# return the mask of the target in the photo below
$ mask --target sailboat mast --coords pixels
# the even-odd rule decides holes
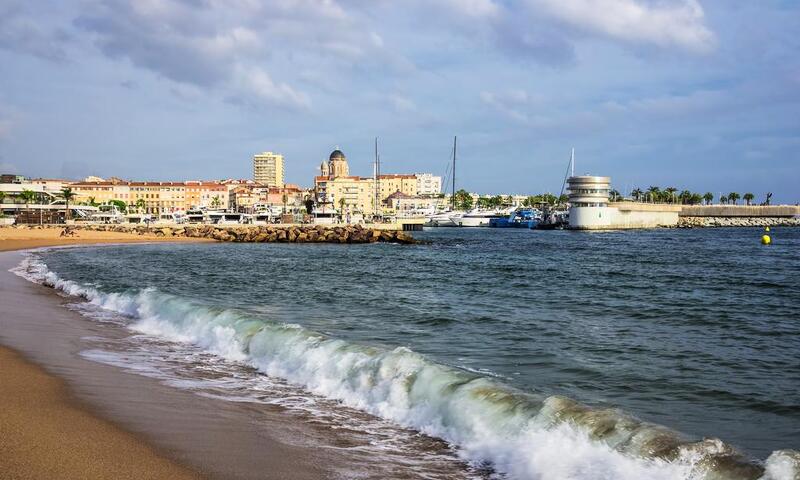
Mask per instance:
[[[375,140],[375,159],[374,176],[375,196],[374,215],[378,217],[380,216],[381,205],[380,190],[380,165],[378,149],[378,138],[376,135]]]
[[[575,151],[574,146],[571,151],[571,157],[570,161],[571,167],[571,176],[575,177],[574,176],[574,157]]]
[[[452,181],[451,204],[451,210],[455,211],[456,175],[456,166],[457,144],[457,136],[454,136],[453,151]]]

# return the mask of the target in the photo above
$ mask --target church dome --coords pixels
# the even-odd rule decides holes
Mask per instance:
[[[334,160],[345,160],[346,158],[342,151],[338,149],[335,149],[330,155],[329,160],[333,161]]]

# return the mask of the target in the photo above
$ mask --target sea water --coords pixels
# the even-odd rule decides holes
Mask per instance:
[[[797,478],[800,466],[800,387],[800,229],[777,229],[772,246],[760,246],[758,229],[659,230],[620,232],[560,232],[453,228],[417,232],[429,245],[159,244],[52,249],[30,255],[16,272],[77,299],[69,306],[95,320],[121,326],[131,332],[128,341],[106,342],[82,352],[85,357],[163,379],[173,385],[231,401],[264,402],[307,411],[318,421],[360,431],[377,452],[417,459],[413,469],[436,471],[449,455],[467,463],[476,476],[546,479],[636,479]],[[450,450],[421,445],[414,432],[443,440]]]

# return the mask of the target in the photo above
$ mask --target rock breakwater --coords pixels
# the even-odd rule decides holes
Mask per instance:
[[[753,217],[733,216],[729,217],[707,216],[680,216],[676,228],[694,228],[717,227],[754,227],[777,226],[800,226],[800,218],[786,217]]]
[[[18,226],[5,228],[25,228],[30,229],[59,228],[63,229],[62,236],[73,236],[83,231],[113,232],[162,237],[208,238],[222,242],[265,243],[334,243],[351,244],[384,242],[388,243],[411,244],[421,243],[404,231],[387,230],[364,227],[360,225],[324,226],[299,225],[295,226],[178,225],[167,226],[157,225],[150,226],[142,225],[102,225],[88,224],[86,225],[53,226]]]

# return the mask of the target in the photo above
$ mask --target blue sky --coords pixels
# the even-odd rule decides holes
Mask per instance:
[[[458,186],[482,193],[534,193],[559,190],[571,146],[576,148],[577,172],[610,175],[619,190],[656,185],[715,192],[753,192],[759,201],[770,190],[778,201],[800,202],[800,2],[760,0],[272,0],[172,0],[41,2],[3,0],[0,11],[0,170],[34,176],[79,178],[89,174],[151,180],[250,177],[252,154],[267,149],[285,154],[287,181],[309,186],[319,164],[337,145],[347,154],[354,174],[370,175],[373,137],[380,137],[384,172],[445,171],[454,134],[459,136]]]

